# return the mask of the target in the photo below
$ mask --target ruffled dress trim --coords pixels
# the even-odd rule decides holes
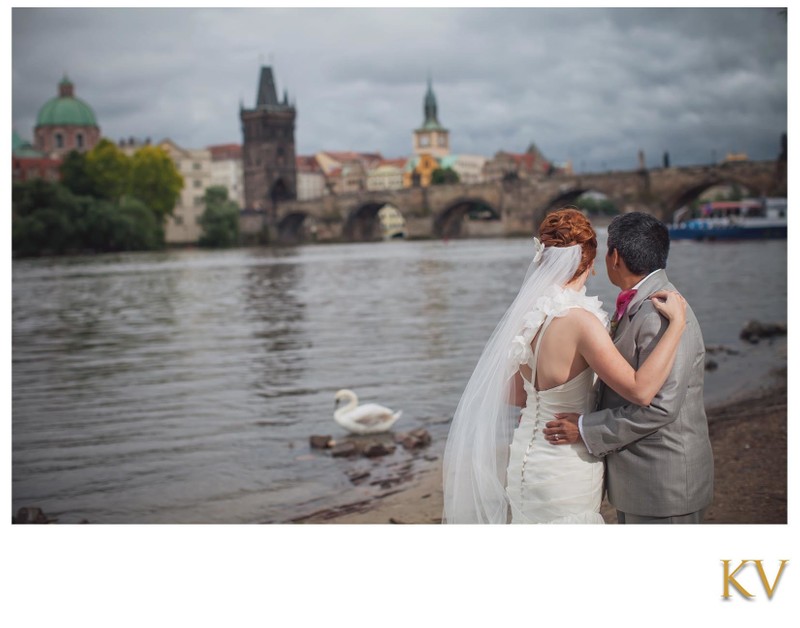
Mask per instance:
[[[597,296],[590,297],[585,294],[585,286],[578,291],[557,286],[553,286],[544,294],[537,299],[533,306],[523,318],[522,328],[519,334],[514,337],[509,354],[510,359],[514,365],[527,364],[533,356],[533,352],[531,344],[539,329],[548,316],[557,317],[564,317],[570,309],[580,307],[594,314],[607,330],[609,326],[609,317],[602,307],[602,303]]]

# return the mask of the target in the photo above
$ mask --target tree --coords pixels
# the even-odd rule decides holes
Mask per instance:
[[[239,236],[239,209],[236,203],[228,199],[228,192],[225,186],[213,186],[206,189],[204,200],[206,207],[199,221],[204,232],[199,241],[200,246],[217,248],[234,246],[238,244]]]
[[[35,179],[29,182],[15,184],[12,190],[12,250],[19,255],[61,254],[79,248],[79,239],[76,235],[85,208],[81,202],[85,205],[88,199],[77,197],[60,184]]]
[[[166,151],[160,147],[154,146],[144,146],[136,151],[131,160],[130,187],[130,194],[140,200],[155,213],[162,223],[165,217],[172,214],[184,184],[183,178],[176,168],[174,163]]]
[[[61,178],[62,184],[74,194],[91,196],[95,196],[94,184],[87,170],[86,156],[82,153],[75,150],[68,152],[60,167]]]
[[[149,250],[157,249],[163,247],[163,230],[162,221],[140,200],[130,197],[123,197],[117,205],[102,199],[93,200],[88,209],[83,225],[83,237],[84,247],[97,252]]]
[[[438,168],[434,170],[431,175],[431,184],[434,185],[451,184],[458,183],[460,179],[458,174],[450,167],[445,168]]]
[[[110,140],[103,138],[93,149],[86,154],[86,172],[92,184],[93,195],[99,198],[103,198],[116,202],[128,191],[130,186],[131,160]]]
[[[139,200],[129,197],[122,197],[118,202],[86,196],[77,196],[63,185],[38,179],[29,182],[15,184],[12,193],[12,249],[15,256],[27,256],[57,254],[130,250],[150,250],[163,247],[163,222],[146,206]]]

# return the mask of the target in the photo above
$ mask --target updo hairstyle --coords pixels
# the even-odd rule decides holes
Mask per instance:
[[[588,219],[575,206],[566,206],[547,215],[541,223],[539,231],[539,238],[546,248],[551,246],[560,248],[580,244],[582,248],[581,260],[577,270],[570,281],[576,278],[586,271],[596,256],[597,244],[596,234]]]

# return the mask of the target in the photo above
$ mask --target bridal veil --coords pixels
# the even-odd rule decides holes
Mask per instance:
[[[515,394],[515,378],[520,362],[516,354],[521,343],[515,341],[524,327],[524,318],[554,286],[562,287],[572,279],[580,264],[582,248],[580,244],[564,247],[544,246],[535,238],[536,250],[521,289],[490,337],[461,398],[452,421],[445,449],[443,465],[444,506],[443,523],[506,523],[508,519],[508,501],[505,490],[509,448],[521,409],[511,404]]]

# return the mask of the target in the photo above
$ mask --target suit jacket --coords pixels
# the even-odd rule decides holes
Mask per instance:
[[[700,328],[692,310],[687,305],[687,320],[673,367],[664,385],[647,408],[632,404],[601,382],[597,392],[597,411],[585,414],[582,421],[583,438],[594,456],[605,457],[608,501],[617,509],[630,514],[658,517],[677,516],[701,510],[711,504],[713,492],[713,461],[703,397],[705,347]],[[668,321],[660,315],[647,297],[660,289],[675,290],[663,269],[645,279],[618,325],[613,343],[634,369],[638,369],[652,351],[668,325]]]

